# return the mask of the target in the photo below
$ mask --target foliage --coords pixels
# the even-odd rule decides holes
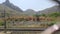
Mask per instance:
[[[46,14],[36,14],[33,16],[40,17],[38,16],[42,16],[46,17]]]
[[[32,16],[38,17],[41,15],[36,14]]]
[[[57,22],[52,22],[47,25],[50,26],[51,26],[55,24]]]
[[[3,26],[4,24],[4,22],[2,21],[0,21],[0,26]]]
[[[46,14],[42,14],[39,16],[44,16],[45,18]]]
[[[49,14],[50,17],[56,17],[60,16],[60,13],[57,12]]]

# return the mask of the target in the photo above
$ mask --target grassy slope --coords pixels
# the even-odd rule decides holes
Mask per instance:
[[[0,4],[0,13],[5,11],[4,10],[5,8],[6,13],[8,13],[14,15],[21,15],[22,13],[18,11],[12,9],[4,5]]]

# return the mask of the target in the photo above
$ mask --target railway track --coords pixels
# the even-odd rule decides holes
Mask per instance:
[[[7,31],[43,31],[47,28],[7,28]],[[0,31],[4,31],[4,28],[0,28]]]

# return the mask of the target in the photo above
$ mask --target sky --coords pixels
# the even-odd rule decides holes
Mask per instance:
[[[44,0],[9,0],[9,1],[23,10],[32,9],[36,11],[45,10],[43,9],[49,8],[55,5],[57,5],[51,2],[52,1]],[[2,3],[6,0],[0,0],[0,3]]]

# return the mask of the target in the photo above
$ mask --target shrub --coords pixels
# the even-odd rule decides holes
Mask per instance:
[[[49,14],[50,17],[56,17],[60,16],[60,13],[57,12]]]
[[[57,22],[52,22],[47,25],[50,26],[51,26],[55,24]]]
[[[4,22],[2,21],[0,21],[0,26],[3,26],[4,24]]]
[[[39,16],[43,16],[46,17],[46,14],[42,14]]]

